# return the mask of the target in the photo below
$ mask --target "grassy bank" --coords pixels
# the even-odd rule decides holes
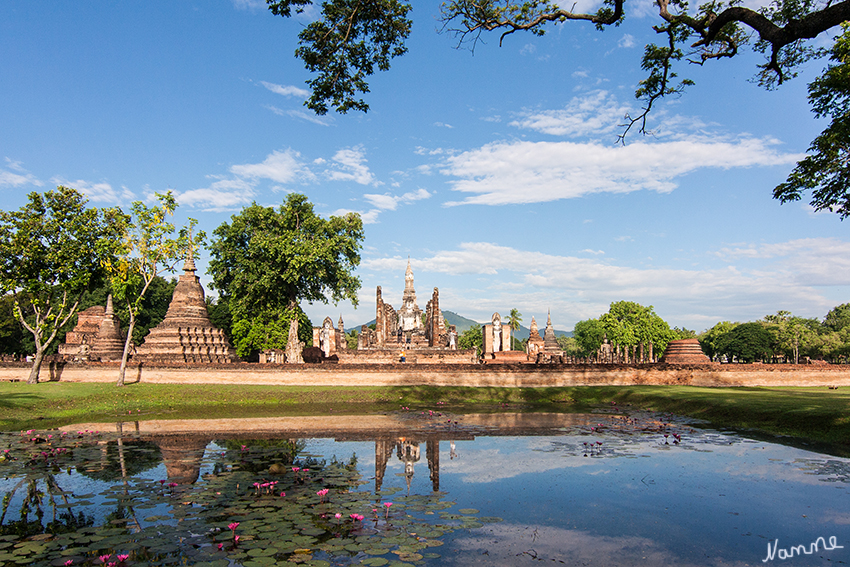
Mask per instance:
[[[113,422],[119,419],[174,419],[341,414],[364,414],[397,410],[401,406],[429,408],[442,401],[449,411],[581,411],[613,402],[704,419],[719,427],[756,430],[773,435],[784,435],[843,447],[850,453],[850,389],[829,390],[825,388],[702,388],[678,386],[578,387],[556,388],[370,387],[290,387],[270,386],[133,384],[120,389],[111,384],[50,382],[32,386],[21,383],[0,383],[0,430],[42,429],[83,422]]]

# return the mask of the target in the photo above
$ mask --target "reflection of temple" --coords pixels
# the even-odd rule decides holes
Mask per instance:
[[[376,492],[381,490],[388,463],[395,447],[397,457],[404,465],[404,475],[408,493],[410,492],[411,484],[415,473],[414,466],[420,459],[421,455],[420,448],[420,442],[404,437],[398,438],[380,438],[375,440],[375,488]],[[426,437],[426,455],[429,471],[429,475],[433,491],[439,491],[439,447],[440,441],[436,436]]]

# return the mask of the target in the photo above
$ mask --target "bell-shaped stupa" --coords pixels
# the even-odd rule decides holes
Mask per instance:
[[[190,253],[184,265],[184,273],[180,276],[164,320],[147,335],[143,344],[138,349],[134,359],[138,360],[165,363],[176,362],[222,363],[232,362],[235,358],[235,352],[222,330],[211,324],[204,297],[204,291],[195,273],[196,269],[193,258]]]

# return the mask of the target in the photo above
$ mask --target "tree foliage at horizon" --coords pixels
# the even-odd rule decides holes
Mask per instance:
[[[611,302],[609,311],[598,318],[578,322],[574,329],[574,335],[580,356],[590,356],[598,350],[606,336],[613,345],[629,348],[643,343],[647,347],[651,343],[656,354],[660,355],[670,340],[678,339],[678,334],[674,332],[666,322],[654,312],[652,306],[646,307],[634,302],[626,301]]]
[[[359,253],[364,236],[362,220],[356,212],[324,219],[317,215],[305,195],[294,193],[287,196],[280,208],[264,207],[254,203],[217,228],[210,248],[211,256],[208,272],[213,278],[213,288],[218,290],[222,301],[227,302],[231,315],[234,343],[240,356],[269,348],[284,348],[291,318],[299,317],[299,339],[310,345],[312,336],[309,320],[298,305],[300,301],[338,302],[347,299],[356,306],[360,279],[352,274],[361,261]]]
[[[59,332],[77,312],[82,295],[99,283],[105,275],[103,264],[114,258],[128,219],[119,208],[87,208],[87,199],[74,189],[60,185],[55,191],[48,191],[43,195],[33,192],[28,195],[29,203],[17,211],[0,211],[0,293],[13,296],[13,313],[22,326],[32,334],[36,351],[28,382],[37,384],[42,361],[47,350]]]
[[[758,321],[744,324],[757,324],[764,328],[769,340],[768,349],[761,354],[760,360],[775,361],[782,359],[798,364],[801,358],[819,359],[834,362],[846,361],[850,354],[850,302],[837,306],[829,311],[822,322],[815,318],[798,317],[787,311],[781,310]],[[743,324],[723,320],[698,336],[703,352],[713,360],[730,362],[742,359],[740,353],[754,348],[744,343],[756,340],[761,341],[762,333],[756,335],[755,331],[732,333]]]
[[[654,0],[660,22],[652,27],[661,39],[645,46],[641,65],[647,76],[636,85],[635,97],[644,104],[636,116],[626,115],[617,141],[624,144],[626,135],[635,125],[641,134],[651,133],[646,121],[655,103],[665,97],[678,96],[694,81],[678,77],[676,66],[684,63],[700,65],[737,56],[746,49],[765,54],[765,62],[757,67],[756,80],[763,88],[772,89],[793,77],[804,63],[830,52],[837,63],[810,85],[810,99],[818,116],[832,115],[833,122],[812,144],[813,155],[800,162],[785,182],[774,189],[774,198],[784,202],[800,199],[802,191],[813,191],[811,204],[817,210],[832,210],[844,218],[850,214],[850,196],[847,135],[850,125],[847,80],[850,64],[847,58],[848,28],[843,25],[843,35],[830,50],[818,49],[809,43],[820,34],[850,21],[850,0],[775,0],[756,10],[741,5],[740,0],[712,0],[694,7],[684,0]],[[359,96],[370,91],[365,79],[377,70],[388,71],[391,59],[407,52],[405,41],[411,32],[410,4],[402,0],[324,0],[317,17],[298,34],[300,45],[295,54],[316,77],[308,82],[311,94],[304,105],[321,115],[332,109],[343,114],[350,110],[369,111],[369,105]],[[588,22],[600,30],[621,24],[625,17],[625,0],[604,0],[596,13],[577,13],[546,0],[448,0],[440,5],[442,32],[456,35],[459,47],[467,44],[473,50],[486,32],[499,33],[499,45],[513,33],[525,31],[540,37],[547,32],[547,27],[572,22]],[[313,6],[313,0],[265,0],[272,14],[287,17]]]

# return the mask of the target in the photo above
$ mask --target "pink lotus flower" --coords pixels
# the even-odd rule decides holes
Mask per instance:
[[[386,508],[386,516],[388,519],[389,512],[392,505],[392,502],[386,502],[383,504]]]
[[[129,554],[122,554],[120,555],[116,555],[117,560],[118,558],[119,563],[122,562],[126,561],[129,557]]]
[[[73,560],[69,559],[64,562],[65,567],[68,567],[73,564]]]
[[[234,537],[234,541],[235,545],[239,541],[240,537],[239,535],[235,535]]]
[[[235,531],[236,528],[240,525],[239,522],[233,522],[228,525],[228,527],[231,531]]]
[[[280,497],[285,497],[286,495],[286,493],[285,492],[281,492],[280,495]]]
[[[323,502],[325,501],[325,497],[328,493],[330,489],[325,488],[316,492],[317,495],[320,496],[320,501]]]
[[[341,519],[342,515],[341,513],[337,513],[336,512],[335,517],[337,520]]]
[[[220,552],[223,548],[223,543],[218,543],[218,549]]]
[[[107,555],[103,555],[99,556],[99,560],[103,563],[106,564],[112,555],[108,554]]]

